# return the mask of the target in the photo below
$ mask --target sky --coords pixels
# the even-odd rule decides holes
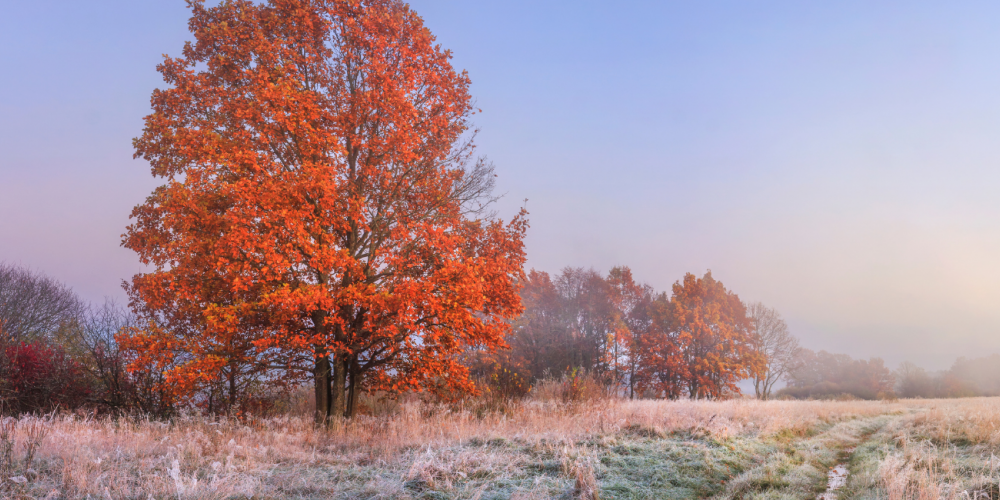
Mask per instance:
[[[554,273],[566,266],[592,267],[602,272],[621,264],[658,290],[667,290],[686,273],[711,273],[746,301],[760,301],[778,310],[805,347],[885,359],[891,367],[907,359],[931,369],[946,369],[959,356],[976,357],[1000,351],[1000,35],[1000,4],[993,2],[588,1],[525,1],[417,0],[411,3],[443,46],[454,52],[454,66],[468,70],[477,107],[478,149],[497,165],[500,214],[508,217],[526,205],[532,223],[526,240],[529,267]],[[120,283],[142,269],[135,254],[119,246],[131,212],[158,184],[143,161],[132,159],[131,139],[140,133],[152,89],[164,86],[154,68],[164,54],[178,55],[188,34],[183,0],[0,1],[0,260],[24,265],[65,282],[87,300],[124,299]]]

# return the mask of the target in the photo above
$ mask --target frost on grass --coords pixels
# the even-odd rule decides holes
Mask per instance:
[[[848,492],[852,498],[909,499],[1000,499],[1000,449],[1000,401],[996,398],[970,398],[958,400],[927,400],[910,403],[909,411],[899,416],[871,436],[870,440],[857,449],[852,458],[852,475],[848,482]]]
[[[137,419],[83,419],[71,416],[13,420],[11,472],[3,477],[25,477],[25,482],[5,481],[2,492],[36,498],[235,498],[474,498],[482,500],[504,498],[801,498],[823,490],[828,467],[843,459],[843,450],[854,445],[871,459],[863,465],[851,458],[852,480],[856,469],[872,469],[861,476],[883,492],[891,478],[906,476],[911,489],[919,470],[914,443],[974,443],[969,449],[981,454],[996,443],[996,433],[977,428],[995,422],[985,413],[958,417],[974,407],[962,405],[928,410],[925,403],[840,402],[734,400],[721,402],[605,401],[583,406],[531,401],[506,414],[477,415],[459,408],[403,405],[397,414],[385,417],[361,417],[328,431],[315,429],[307,418],[289,417],[243,421],[214,421],[189,415],[166,422]],[[30,474],[23,465],[31,425],[36,425],[45,436],[34,448]],[[961,481],[961,488],[989,489],[995,475],[976,462],[982,477]],[[904,431],[909,443],[899,468],[888,458],[902,453],[896,433]],[[952,424],[948,433],[935,430],[946,415]],[[884,434],[892,447],[872,448]],[[943,481],[955,492],[957,481]]]

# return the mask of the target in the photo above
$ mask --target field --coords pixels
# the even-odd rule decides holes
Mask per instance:
[[[183,499],[272,498],[532,499],[753,498],[816,498],[826,490],[829,469],[843,463],[850,472],[845,485],[829,498],[997,498],[1000,481],[1000,398],[879,402],[847,401],[600,401],[583,404],[528,402],[508,412],[483,415],[457,408],[414,403],[402,405],[389,417],[360,417],[331,431],[317,431],[305,418],[289,417],[243,421],[215,421],[190,415],[168,422],[128,419],[96,419],[72,415],[7,419],[0,428],[0,463],[4,498]]]

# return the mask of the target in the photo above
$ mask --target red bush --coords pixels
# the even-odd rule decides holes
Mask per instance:
[[[22,342],[6,344],[0,353],[0,397],[5,412],[16,413],[47,411],[57,407],[74,408],[86,403],[92,391],[79,364],[67,355],[63,349],[38,340],[29,343]]]

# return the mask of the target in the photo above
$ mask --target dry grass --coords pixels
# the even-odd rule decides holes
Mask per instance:
[[[997,456],[1000,443],[1000,401],[994,398],[976,398],[949,401],[927,400],[909,403],[919,409],[896,420],[875,437],[882,451],[876,474],[885,498],[892,500],[903,499],[1000,499],[1000,460]]]
[[[7,421],[14,428],[6,442],[0,425],[0,462],[8,442],[11,456],[0,493],[12,498],[182,498],[186,499],[273,498],[632,498],[622,492],[632,485],[608,457],[637,456],[668,440],[674,448],[646,457],[653,468],[667,457],[701,460],[684,474],[697,474],[701,467],[717,477],[728,470],[747,496],[755,469],[770,474],[795,474],[763,468],[773,451],[788,448],[788,462],[818,469],[820,462],[797,458],[808,448],[825,466],[820,449],[866,436],[865,424],[838,428],[839,423],[882,421],[879,433],[899,449],[884,449],[877,464],[878,479],[871,485],[893,498],[929,498],[920,492],[952,493],[996,484],[997,459],[978,467],[975,478],[962,477],[960,491],[953,459],[940,457],[943,447],[972,447],[980,454],[997,446],[1000,409],[997,400],[877,402],[770,401],[736,400],[717,402],[600,400],[581,405],[529,401],[509,414],[491,414],[479,419],[473,411],[414,403],[402,405],[396,414],[384,417],[361,417],[329,431],[316,430],[307,419],[295,417],[215,422],[193,415],[166,422],[130,419],[93,419],[67,415]],[[675,491],[726,496],[715,478],[715,486],[689,486]],[[807,474],[799,482],[808,490],[814,477]]]

